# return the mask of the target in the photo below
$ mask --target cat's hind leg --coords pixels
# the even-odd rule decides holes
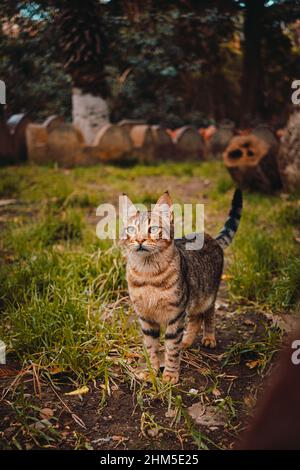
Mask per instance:
[[[200,330],[203,322],[203,313],[199,313],[194,315],[189,315],[188,318],[187,324],[185,329],[182,341],[182,348],[187,348],[191,346]]]
[[[216,347],[215,326],[215,308],[213,304],[212,306],[203,313],[204,324],[203,333],[202,343],[205,347],[214,348]]]

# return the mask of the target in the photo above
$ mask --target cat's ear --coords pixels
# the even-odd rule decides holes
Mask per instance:
[[[129,219],[137,214],[138,211],[132,202],[128,197],[127,195],[123,193],[123,194],[120,198],[120,205],[119,203],[120,210],[120,214],[124,224],[126,225]]]
[[[161,214],[164,217],[168,217],[172,222],[173,218],[173,203],[170,196],[168,191],[166,191],[158,200],[155,205],[152,211],[153,212],[157,214]]]

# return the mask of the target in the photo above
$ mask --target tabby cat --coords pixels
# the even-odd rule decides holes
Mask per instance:
[[[181,349],[191,346],[203,323],[203,332],[202,345],[212,348],[216,347],[214,307],[223,269],[223,249],[230,244],[237,230],[242,210],[242,193],[238,188],[235,192],[230,213],[224,227],[215,239],[205,233],[203,247],[198,250],[186,250],[187,238],[174,239],[172,202],[168,192],[164,193],[157,202],[152,211],[139,212],[127,196],[123,194],[123,201],[127,206],[127,218],[122,243],[126,250],[127,258],[127,279],[130,298],[140,322],[145,344],[153,370],[157,373],[160,369],[159,352],[160,327],[165,327],[165,365],[163,375],[163,380],[176,384],[179,379]],[[163,219],[165,208],[169,211],[170,231],[166,237]]]

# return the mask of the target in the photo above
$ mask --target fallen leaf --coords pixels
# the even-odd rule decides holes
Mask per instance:
[[[249,369],[253,369],[258,366],[262,363],[262,360],[252,360],[254,361],[250,361],[246,363],[246,365]]]
[[[40,410],[40,417],[43,419],[49,419],[53,417],[54,413],[54,411],[50,408],[44,408]]]
[[[46,428],[51,426],[51,425],[50,421],[46,419],[42,419],[29,425],[29,427],[40,431]]]
[[[121,435],[115,435],[110,438],[114,441],[124,441],[129,440],[129,438]]]
[[[252,395],[246,395],[244,398],[244,402],[247,407],[248,408],[252,409],[255,405],[256,403],[256,398]]]
[[[244,322],[245,325],[250,326],[255,326],[255,322],[251,321],[253,320],[248,319],[247,318]]]
[[[165,417],[170,418],[174,418],[176,415],[176,411],[175,409],[173,410],[172,409],[168,410],[165,414]]]
[[[63,369],[59,366],[55,366],[51,368],[50,368],[49,372],[51,375],[55,375],[63,372]]]
[[[227,418],[226,412],[215,406],[204,406],[201,402],[197,402],[188,408],[188,412],[192,419],[198,424],[209,427],[212,426],[223,426],[226,424]]]
[[[147,432],[147,433],[151,438],[152,436],[152,438],[157,436],[159,432],[159,429],[157,428],[153,428],[155,429],[149,429]]]
[[[294,240],[295,242],[300,243],[300,237],[296,237],[295,235]]]
[[[220,397],[221,395],[221,391],[218,389],[216,388],[212,390],[212,394],[216,397]]]
[[[88,386],[84,386],[80,388],[70,392],[66,393],[65,394],[65,395],[72,396],[82,395],[87,393],[89,392],[89,388]]]

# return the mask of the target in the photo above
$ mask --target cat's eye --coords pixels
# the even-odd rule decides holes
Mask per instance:
[[[153,235],[157,235],[159,233],[160,229],[160,227],[158,226],[153,226],[155,225],[151,226],[150,225],[149,232],[149,233]]]
[[[127,234],[130,235],[135,235],[136,231],[136,227],[134,226],[128,226],[126,229]]]

